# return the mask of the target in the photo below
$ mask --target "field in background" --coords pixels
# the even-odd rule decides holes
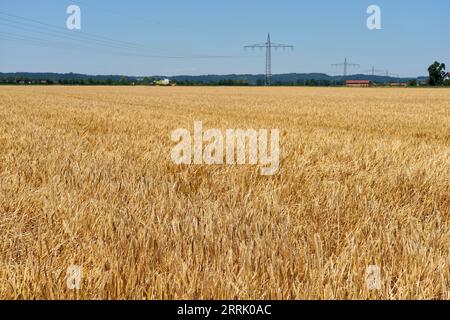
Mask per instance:
[[[450,91],[426,89],[270,88],[195,88],[69,87],[0,87],[0,298],[53,298],[224,299],[293,299],[420,298],[449,299],[450,143]],[[281,167],[277,176],[261,177],[256,166],[175,166],[170,159],[172,129],[193,127],[194,120],[202,121],[205,128],[279,128],[281,133]],[[381,267],[382,290],[368,292],[364,274],[369,264]],[[66,289],[66,270],[71,265],[82,266],[82,289],[76,292]]]

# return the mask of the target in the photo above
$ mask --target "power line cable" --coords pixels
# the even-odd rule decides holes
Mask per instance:
[[[107,12],[111,14],[116,15],[121,17],[121,19],[126,18],[130,21],[134,22],[138,21],[139,22],[148,24],[153,26],[155,25],[160,26],[166,28],[173,28],[184,31],[186,30],[186,26],[177,25],[172,23],[170,24],[164,23],[158,20],[151,19],[145,18],[138,16],[127,14],[113,10],[109,8],[101,7],[97,5],[94,5],[90,2],[86,2],[83,0],[78,0],[76,1],[84,5],[82,6],[87,6],[95,9],[102,12]],[[210,33],[210,30],[206,29],[190,28],[197,32],[201,32]]]
[[[129,48],[142,50],[144,48],[149,48],[161,50],[162,49],[147,46],[130,42],[119,41],[106,37],[88,33],[86,32],[74,32],[72,36],[67,34],[68,30],[35,20],[7,13],[0,11],[0,15],[11,17],[22,20],[28,21],[32,23],[41,25],[41,30],[39,31],[28,28],[28,31],[37,32],[43,32],[42,28],[46,32],[51,32],[61,34],[70,39],[77,41],[92,41],[105,46],[112,46],[112,43],[116,43],[113,47],[122,49]],[[247,58],[242,56],[210,55],[166,55],[144,54],[147,57],[175,59],[213,59],[236,58]],[[2,19],[14,24],[23,24],[18,26],[20,28],[25,29],[24,25],[34,28],[38,28],[34,25],[29,23],[24,23],[1,17]],[[80,35],[91,39],[79,39],[75,37]]]
[[[82,46],[76,45],[78,46],[69,45],[62,43],[57,43],[49,41],[45,39],[36,38],[30,37],[25,37],[20,35],[14,34],[8,34],[0,31],[0,34],[3,34],[3,40],[7,41],[11,41],[24,44],[30,44],[36,46],[43,46],[51,48],[61,49],[73,51],[80,51],[84,53],[89,50],[95,53],[108,54],[131,57],[149,58],[164,59],[190,59],[195,60],[204,59],[201,57],[191,57],[165,56],[151,54],[139,53],[134,53],[115,51],[108,50],[101,48],[97,48]],[[227,58],[225,55],[223,58]]]
[[[94,44],[112,48],[127,49],[129,50],[130,48],[122,46],[114,45],[107,43],[105,43],[88,39],[81,39],[74,36],[59,32],[53,31],[38,30],[34,26],[30,28],[27,24],[23,25],[17,25],[16,26],[17,22],[11,21],[4,21],[3,22],[4,18],[0,18],[0,24],[16,29],[28,31],[39,34],[52,37],[61,38],[64,40],[71,40],[80,42],[84,43],[89,42],[93,42]]]
[[[155,47],[148,47],[150,46],[135,43],[112,39],[111,38],[90,33],[79,30],[75,31],[77,32],[72,32],[75,35],[82,37],[90,38],[95,40],[114,43],[117,44],[127,46],[142,48],[159,49]],[[64,32],[64,34],[68,34],[70,31],[64,28],[56,26],[46,23],[33,19],[27,18],[20,16],[7,13],[0,11],[0,15],[8,16],[8,17],[28,22],[27,25],[30,25],[29,23],[36,24],[40,25],[42,29],[43,28],[49,30],[49,29],[56,30],[59,32]],[[33,27],[37,27],[35,25],[31,25]],[[16,22],[17,23],[24,23],[22,22]]]

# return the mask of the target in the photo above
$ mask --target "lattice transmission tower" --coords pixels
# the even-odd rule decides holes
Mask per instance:
[[[331,66],[336,66],[334,67],[340,66],[344,66],[343,75],[345,78],[348,74],[348,67],[359,67],[359,64],[351,63],[347,61],[347,59],[346,57],[343,63],[334,64]]]
[[[386,71],[385,74],[386,77],[391,77],[391,76],[396,78],[400,78],[400,75],[395,73],[391,73],[388,71]]]
[[[272,42],[270,37],[270,33],[269,32],[266,43],[263,43],[245,46],[244,48],[247,49],[254,49],[258,48],[261,49],[265,48],[266,50],[266,59],[265,80],[265,84],[266,86],[270,86],[272,82],[272,48],[278,49],[279,48],[285,49],[287,48],[294,49],[294,46],[290,45],[276,43]]]
[[[371,75],[374,76],[378,73],[380,73],[384,71],[382,70],[378,70],[374,67],[376,66],[372,66],[372,68],[367,70],[362,71],[366,73],[370,72]]]

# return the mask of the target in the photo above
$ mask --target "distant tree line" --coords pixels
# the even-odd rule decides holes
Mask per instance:
[[[14,79],[6,78],[0,78],[0,84],[7,85],[68,85],[91,86],[139,86],[152,85],[158,79],[152,78],[144,78],[139,80],[135,80],[126,78],[116,79],[96,79],[92,78],[86,79],[60,79],[56,80],[48,79],[38,79],[18,78]],[[173,80],[172,83],[179,86],[265,86],[265,81],[262,79],[258,79],[254,84],[246,80],[226,79],[225,80],[213,81],[189,80]],[[307,80],[285,81],[277,81],[272,83],[272,86],[307,86],[318,87],[341,86],[345,85],[345,80],[339,80],[334,81],[326,80],[322,80],[311,79]],[[416,85],[417,84],[416,80],[413,80],[412,85]],[[383,83],[379,83],[379,85],[383,85]]]
[[[150,78],[144,78],[141,80],[135,80],[124,77],[117,79],[110,78],[102,79],[91,78],[85,79],[69,79],[36,79],[17,77],[15,78],[0,78],[0,84],[7,85],[52,85],[85,85],[90,86],[97,85],[101,86],[102,85],[106,86],[117,85],[149,85],[153,83],[156,79]]]
[[[138,80],[122,77],[119,79],[111,79],[113,78],[101,79],[92,78],[86,79],[60,79],[56,80],[48,79],[13,78],[0,78],[0,84],[7,85],[65,85],[96,86],[94,85],[103,86],[112,86],[116,85],[127,86],[150,85],[155,84],[153,83],[159,79],[147,77]],[[246,86],[250,85],[248,81],[244,80],[240,80],[227,79],[225,80],[204,82],[206,81],[172,81],[173,84],[184,86]]]
[[[182,80],[176,80],[172,81],[177,85],[184,86],[249,86],[250,84],[247,80],[243,80],[225,79],[226,80],[214,81],[204,81]]]
[[[82,79],[78,78],[46,79],[40,79],[21,77],[0,77],[0,85],[80,85],[93,86],[97,85],[102,86],[128,86],[151,85],[158,79],[152,77],[134,78],[122,76],[120,77],[99,77]],[[265,79],[257,79],[255,83],[251,83],[247,80],[243,79],[226,79],[217,81],[199,80],[171,80],[173,84],[181,86],[265,86]],[[427,84],[430,86],[450,86],[450,78],[449,73],[445,71],[446,67],[445,64],[435,61],[428,69],[429,76]],[[285,81],[276,81],[271,86],[321,86],[325,87],[332,86],[341,86],[345,85],[345,80],[322,80],[311,79],[307,80]],[[415,79],[407,81],[408,86],[414,87],[418,85],[424,85]],[[385,85],[385,83],[375,83],[379,85]]]
[[[331,86],[342,86],[346,83],[342,79],[341,81],[319,80],[313,79],[309,79],[307,80],[298,80],[290,82],[284,82],[278,81],[272,84],[274,86],[322,86],[326,87]],[[264,81],[259,81],[256,85],[260,86],[264,85]]]

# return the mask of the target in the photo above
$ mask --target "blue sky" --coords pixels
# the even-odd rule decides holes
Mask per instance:
[[[405,76],[425,75],[427,66],[436,60],[450,64],[450,2],[446,0],[414,1],[408,0],[350,0],[346,1],[324,0],[307,1],[293,0],[229,0],[225,1],[203,0],[172,0],[168,1],[118,0],[16,0],[12,1],[0,0],[0,72],[28,71],[33,72],[71,72],[95,74],[157,75],[198,74],[264,73],[265,55],[263,51],[244,51],[243,45],[264,42],[269,31],[274,42],[291,44],[295,46],[295,51],[273,52],[273,73],[304,72],[321,72],[331,74],[342,74],[342,69],[330,66],[347,58],[353,62],[361,64],[360,68],[350,69],[350,73],[358,73],[372,67]],[[66,30],[66,9],[71,3],[81,7],[81,32]],[[381,7],[382,30],[370,30],[366,27],[367,7],[373,3]],[[92,35],[106,37],[105,41],[82,41]],[[173,58],[155,58],[154,55],[177,57],[197,57],[197,59]],[[226,57],[204,58],[209,55]]]

